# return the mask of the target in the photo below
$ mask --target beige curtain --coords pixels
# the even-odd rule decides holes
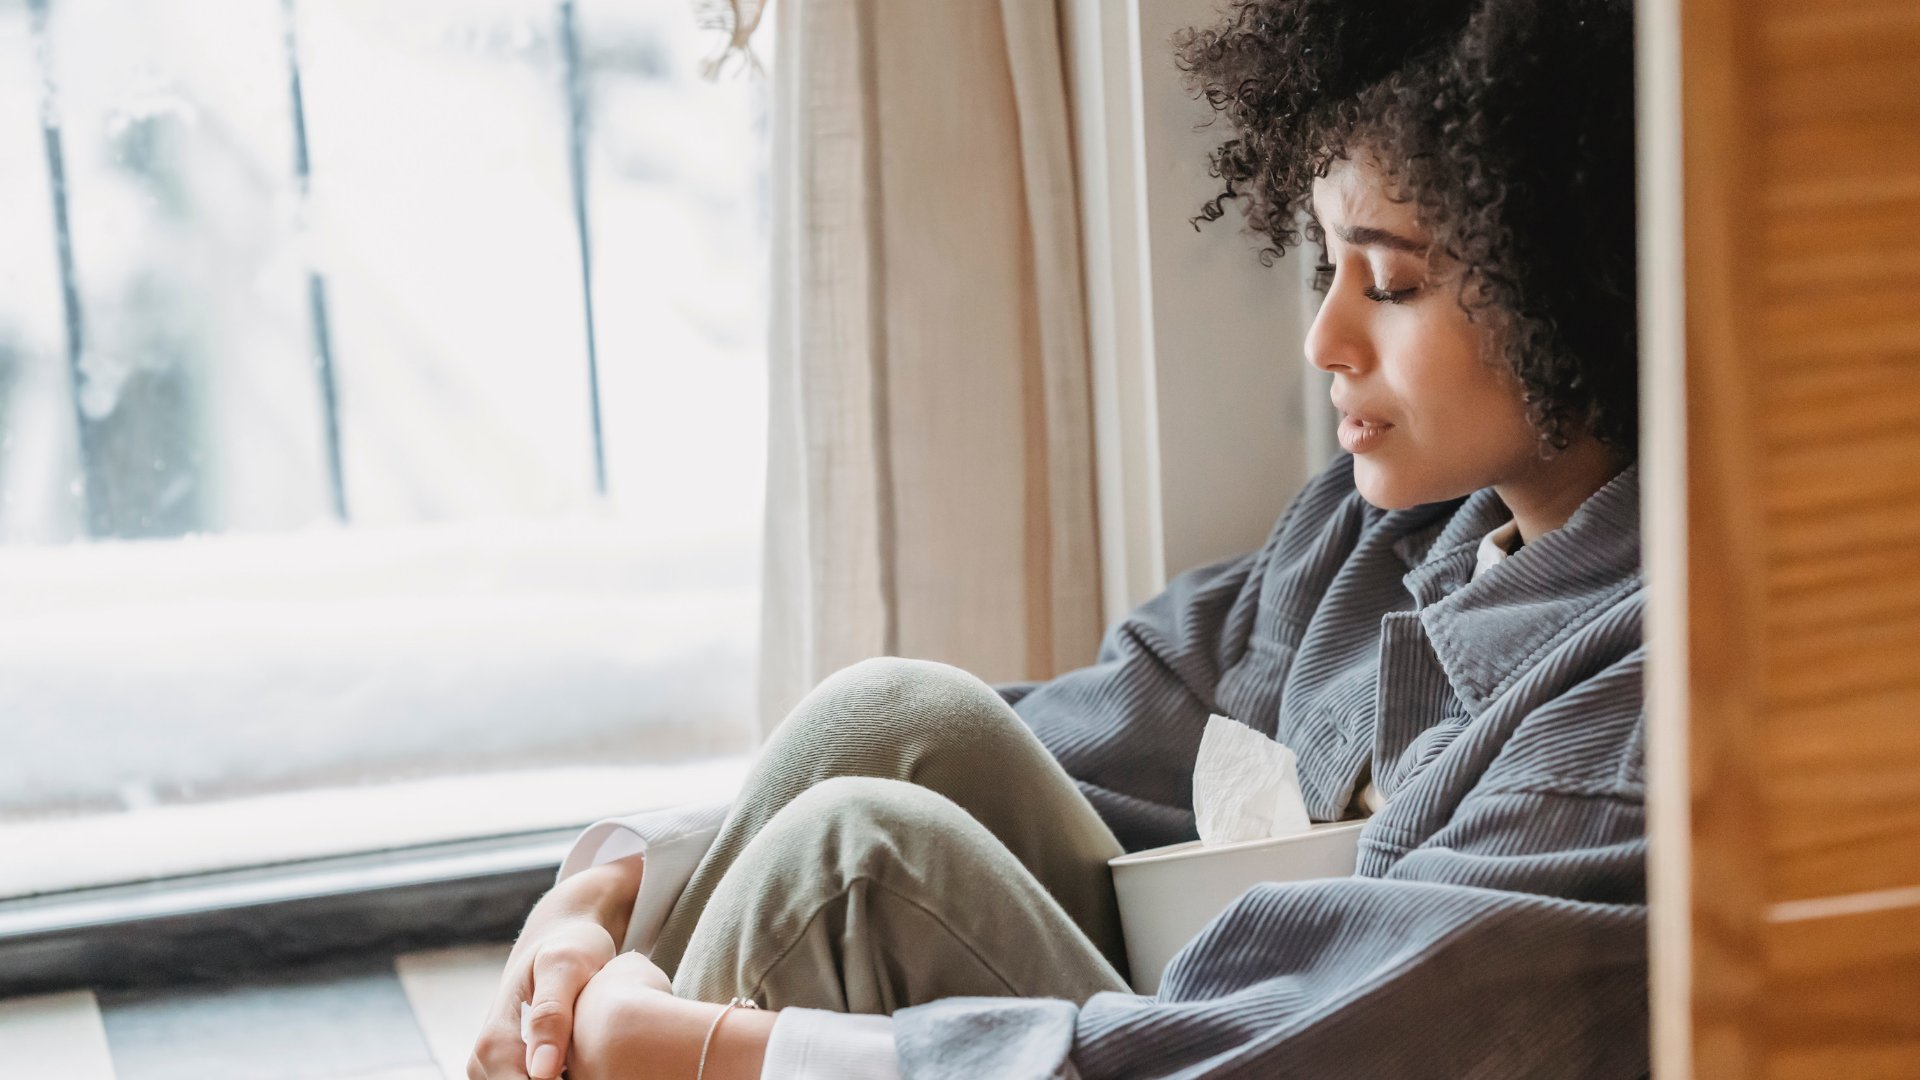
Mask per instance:
[[[1092,660],[1101,630],[1088,368],[1078,223],[1059,10],[1051,0],[779,0],[770,7],[775,21],[771,411],[761,706],[771,724],[828,672],[868,656],[893,654],[945,660],[993,681],[1046,677]]]

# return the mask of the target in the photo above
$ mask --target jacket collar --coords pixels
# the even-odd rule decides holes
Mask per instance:
[[[1637,465],[1630,465],[1585,501],[1564,525],[1531,541],[1476,579],[1473,574],[1480,539],[1512,517],[1490,487],[1468,496],[1448,519],[1404,536],[1395,549],[1414,564],[1403,579],[1436,654],[1462,704],[1477,716],[1545,654],[1640,585],[1639,491]]]

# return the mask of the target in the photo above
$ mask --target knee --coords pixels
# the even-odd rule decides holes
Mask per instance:
[[[998,694],[983,680],[959,667],[935,661],[902,657],[882,656],[865,659],[838,670],[821,682],[821,689],[830,689],[836,695],[866,698],[888,703],[936,699],[954,702],[1003,702]]]
[[[1003,698],[980,678],[955,666],[932,661],[895,657],[877,657],[858,662],[829,675],[789,716],[785,726],[852,725],[866,735],[902,729],[923,737],[931,733],[951,735],[1022,725]]]

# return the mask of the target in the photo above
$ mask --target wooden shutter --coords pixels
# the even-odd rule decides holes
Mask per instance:
[[[1656,1064],[1660,1077],[1920,1077],[1920,4],[1912,0],[1646,0],[1641,4],[1644,358],[1647,390],[1648,570],[1653,589],[1651,722]]]

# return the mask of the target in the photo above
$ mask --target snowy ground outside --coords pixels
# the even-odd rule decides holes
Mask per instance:
[[[0,560],[0,699],[9,752],[0,758],[0,818],[55,809],[128,808],[268,790],[574,762],[654,764],[740,750],[748,744],[757,595],[747,584],[725,580],[726,553],[688,553],[678,562],[641,556],[629,529],[578,522],[336,532],[28,549]]]

